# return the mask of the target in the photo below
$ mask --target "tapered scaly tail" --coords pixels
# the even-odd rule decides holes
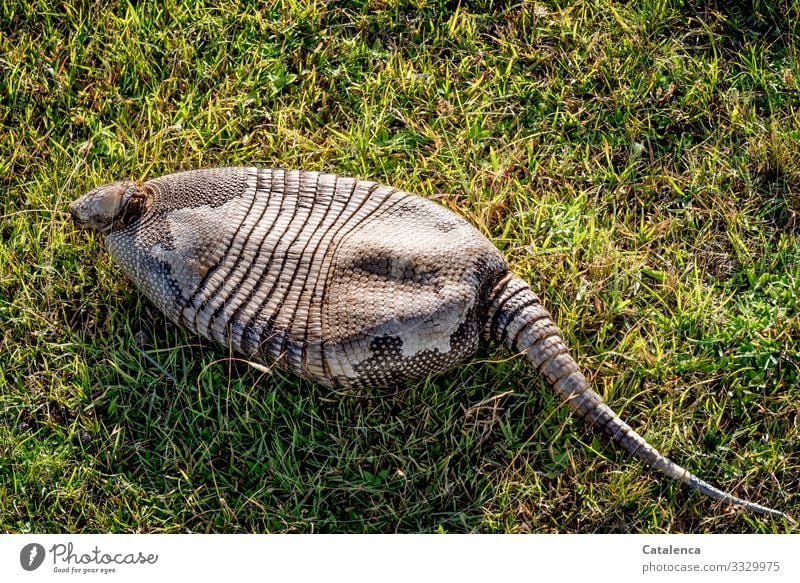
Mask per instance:
[[[603,430],[625,449],[653,468],[717,500],[740,506],[752,512],[785,518],[793,522],[792,518],[782,512],[735,497],[712,486],[665,457],[640,436],[603,402],[601,398],[589,385],[583,374],[579,370],[551,316],[525,281],[509,273],[494,287],[487,331],[491,338],[516,353],[524,353],[535,370],[542,375],[564,401],[593,427]]]

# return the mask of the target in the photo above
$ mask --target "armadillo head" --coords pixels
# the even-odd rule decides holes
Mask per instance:
[[[133,200],[146,198],[141,184],[128,181],[120,181],[97,187],[70,204],[69,210],[75,222],[80,227],[102,233],[106,233],[117,227],[128,223],[131,218],[130,213],[133,207],[129,203]]]

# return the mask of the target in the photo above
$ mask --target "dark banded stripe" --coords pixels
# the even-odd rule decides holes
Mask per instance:
[[[261,288],[273,265],[276,250],[283,248],[284,237],[292,231],[292,227],[298,215],[299,204],[294,204],[292,211],[292,216],[283,231],[275,242],[269,252],[269,257],[264,263],[265,267],[256,283],[241,306],[251,303],[253,297]],[[254,323],[265,303],[269,301],[276,286],[281,280],[281,276],[288,254],[286,253],[269,290],[250,319],[243,324],[242,341],[242,349],[252,330]],[[281,193],[281,210],[284,203],[289,198],[287,195],[288,191],[287,178],[291,171],[281,170],[283,186]],[[239,309],[232,314],[230,321],[239,321]],[[264,242],[268,240],[266,236],[259,245],[258,256],[260,258]],[[279,211],[276,216],[276,222],[281,213]],[[302,230],[298,230],[298,235],[295,235],[295,240]],[[272,226],[267,233],[273,232]]]
[[[242,333],[242,349],[248,353],[246,343],[256,342],[252,346],[252,351],[269,348],[274,352],[274,345],[279,337],[284,341],[277,332],[271,328],[272,323],[277,316],[280,306],[272,313],[270,318],[271,322],[258,333],[259,339],[254,333],[256,324],[266,303],[271,300],[275,287],[287,279],[283,268],[277,273],[270,289],[257,304],[252,303],[254,296],[261,291],[266,277],[270,273],[275,250],[279,245],[285,234],[291,227],[291,220],[285,232],[278,241],[269,258],[265,263],[266,267],[259,276],[257,284],[253,288],[244,302],[236,310],[233,317],[236,322],[243,320],[242,313],[245,309],[247,322]],[[355,213],[365,201],[360,201],[359,205],[355,210],[348,208],[352,200],[352,194],[345,200],[337,199],[338,176],[334,181],[334,187],[329,198],[328,212],[317,218],[318,222],[311,225],[316,228],[320,220],[324,225],[325,220],[330,218],[329,210],[335,201],[339,207],[336,217],[325,228],[322,239],[326,237],[330,231],[339,221],[341,216],[346,212]],[[290,279],[285,293],[290,293],[294,288]],[[359,181],[353,180],[351,190],[355,191]],[[314,230],[309,228],[305,228],[298,231],[298,236],[305,231]],[[257,253],[261,256],[261,248]],[[297,204],[303,204],[299,199]],[[313,173],[306,173],[307,177]],[[311,238],[307,238],[307,245]],[[298,256],[298,267],[300,266]]]
[[[219,297],[216,293],[213,297],[205,298],[204,305],[199,306],[196,317],[198,327],[202,326],[204,320],[209,336],[215,335],[215,331],[211,326],[211,317],[216,309],[214,300],[218,298],[221,300],[220,305],[225,306],[229,301],[231,297],[224,289],[230,284],[230,278],[231,274],[235,273],[235,267],[228,266],[227,271],[223,272],[220,270],[216,275],[222,285]],[[234,248],[236,252],[237,257],[231,259],[237,266],[241,260],[241,255],[246,247],[241,243]],[[250,228],[250,235],[260,229],[260,222],[254,222]],[[252,193],[257,205],[262,200],[265,205],[269,198],[264,202],[262,197],[258,196],[257,190]],[[219,334],[221,342],[225,340],[225,330],[227,327],[227,323]],[[276,224],[278,217],[277,212],[270,229]],[[270,173],[270,184],[272,184],[272,176]],[[268,213],[270,207],[264,206]],[[248,218],[244,217],[242,223]]]
[[[511,301],[518,295],[524,291],[529,290],[529,288],[520,285],[517,289],[508,292],[507,288],[502,291],[503,295],[497,304],[494,313],[492,317],[490,330],[492,338],[499,342],[503,342],[503,338],[500,335],[496,334],[500,320],[500,318],[507,320],[503,325],[503,331],[505,329],[512,319],[505,309],[506,304]]]
[[[307,248],[320,224],[325,222],[330,216],[327,211],[322,214],[309,213],[305,218],[304,224],[300,226],[293,240],[282,250],[285,254],[269,290],[264,289],[264,275],[273,272],[271,268],[265,271],[256,286],[260,300],[254,303],[252,297],[257,291],[248,298],[246,314],[237,316],[237,321],[245,321],[243,334],[245,341],[256,341],[251,350],[268,350],[266,355],[270,361],[281,356],[282,349],[292,338],[288,335],[273,334],[276,321],[278,321],[281,333],[291,327],[295,314],[283,306],[284,301],[291,295],[295,294],[300,283],[295,281],[295,277],[301,267],[306,265],[302,260],[303,254],[297,254],[292,250],[301,236],[305,239]],[[296,173],[298,181],[298,187],[302,186],[306,187],[311,176],[315,176],[318,181],[321,175],[309,172]],[[259,321],[263,319],[265,308],[271,302],[274,306],[260,331],[255,329]],[[318,195],[318,184],[311,190],[303,189],[301,193],[310,194],[308,208],[313,208],[313,198]],[[284,290],[280,299],[274,295],[280,285]],[[346,201],[339,210],[339,214],[344,213],[350,201]],[[286,268],[290,258],[296,262],[293,268]],[[298,205],[305,206],[302,195],[298,200]],[[334,201],[334,197],[329,197],[329,209]],[[272,267],[273,253],[267,263]],[[287,273],[287,269],[293,272],[290,277]],[[278,320],[288,317],[288,322]],[[286,229],[290,231],[294,221]]]
[[[262,184],[263,172],[259,170],[256,174],[256,181],[253,201],[243,222],[247,221],[256,200],[263,196],[263,192],[267,192],[267,199],[257,219],[253,221],[250,229],[232,267],[228,272],[223,284],[215,293],[218,294],[223,292],[227,295],[219,304],[209,318],[208,323],[208,334],[213,335],[214,325],[231,298],[236,298],[254,263],[258,258],[257,254],[253,254],[249,265],[243,271],[238,280],[232,278],[244,260],[245,250],[270,206],[273,192],[271,186],[272,179],[270,175],[270,187],[265,189]],[[224,329],[229,329],[230,318],[225,323]],[[220,342],[226,343],[223,332],[223,337],[219,338]]]
[[[316,319],[311,317],[315,307],[314,298],[316,297],[323,266],[321,262],[317,265],[316,258],[322,244],[327,238],[333,228],[338,222],[347,205],[343,204],[334,218],[328,222],[314,247],[309,262],[309,276],[304,283],[300,295],[301,299],[305,294],[307,289],[311,290],[311,294],[306,311],[306,324],[303,330],[302,345],[305,349],[300,364],[301,374],[307,373],[317,377],[321,373],[325,378],[330,378],[330,370],[326,368],[326,363],[322,355],[322,325],[318,311]],[[323,177],[333,181],[331,187],[330,198],[326,212],[326,218],[332,206],[339,184],[339,174],[327,174]],[[319,327],[319,334],[310,343],[309,338],[310,324]],[[312,284],[310,277],[316,270],[316,275]],[[316,355],[311,352],[318,350]],[[317,192],[318,197],[323,193]]]
[[[274,232],[289,199],[286,195],[285,188],[285,176],[282,180],[284,189],[277,193],[276,176],[279,172],[284,177],[286,171],[282,169],[270,170],[270,183],[268,196],[271,201],[273,194],[279,194],[278,207],[270,224],[264,231],[264,235],[258,243],[258,249],[253,252],[253,263],[247,274],[248,279],[254,278],[253,267],[260,265],[261,269],[257,280],[243,298],[239,293],[237,299],[238,303],[228,316],[226,327],[230,330],[231,323],[243,330],[237,342],[235,333],[231,331],[231,338],[242,352],[249,353],[246,346],[247,332],[240,320],[240,314],[248,306],[259,289],[271,266],[271,261],[262,262],[262,253],[265,244],[269,239],[269,235]],[[277,248],[277,244],[270,250],[270,261]],[[287,224],[286,228],[290,227],[294,215]]]
[[[313,264],[313,253],[308,264],[309,271],[302,279],[302,286],[295,302],[290,306],[281,302],[280,310],[276,315],[288,314],[289,320],[285,327],[287,331],[282,340],[282,344],[278,350],[279,353],[283,352],[290,336],[288,332],[290,330],[296,335],[298,331],[295,327],[297,315],[297,309],[302,301],[305,290],[311,277],[310,268]],[[316,227],[324,223],[333,202],[333,197],[331,196],[318,224],[313,230],[310,236],[306,237],[305,243],[293,272],[289,279],[290,285],[284,298],[288,298],[293,288],[290,283],[295,282],[307,250],[316,232]],[[301,348],[301,353],[296,363],[292,362],[290,357],[288,364],[296,374],[302,374],[302,360],[307,350],[306,344],[308,320],[309,314],[306,310],[305,322],[299,324],[302,338],[299,344]],[[319,193],[321,174],[317,173],[315,184],[313,188],[313,194]],[[303,229],[309,226],[310,215],[307,219]],[[318,240],[315,250],[320,246]]]
[[[201,333],[198,322],[198,316],[204,306],[210,299],[210,295],[206,295],[206,286],[208,282],[214,275],[222,262],[226,261],[232,248],[236,241],[239,233],[240,224],[230,238],[225,249],[219,256],[216,263],[208,268],[191,297],[185,302],[180,311],[181,316],[188,325],[191,325],[183,315],[186,308],[196,302],[200,294],[204,294],[201,303],[197,308],[194,315],[194,329]],[[250,213],[257,197],[253,196],[250,201],[247,213],[245,213],[245,217]],[[220,285],[225,282],[223,279]]]
[[[308,232],[313,232],[321,217],[315,217],[313,201],[306,205],[304,201],[304,195],[310,195],[309,198],[313,199],[314,195],[318,190],[319,173],[305,172],[297,172],[298,179],[297,198],[296,204],[300,208],[308,208],[309,212],[302,217],[302,224],[297,225],[297,232],[294,238],[285,251],[283,262],[270,291],[253,315],[257,317],[264,304],[270,300],[276,285],[283,283],[286,287],[285,298],[293,291],[295,279],[301,265],[305,249],[298,256],[292,277],[287,278],[284,271],[289,258],[292,254],[292,247],[302,237],[306,239],[306,248],[310,240],[307,236]],[[289,330],[293,328],[295,314],[292,309],[287,311],[281,300],[273,314],[273,318],[277,318],[280,314],[287,313],[290,318],[286,326],[281,326],[281,330],[287,331],[281,339],[284,346],[289,337]],[[310,192],[305,192],[303,188],[305,182],[314,175],[316,179],[316,184]],[[294,221],[291,221],[287,226],[287,232],[289,232]],[[322,214],[322,221],[325,218],[327,211]],[[247,336],[246,328],[243,338]],[[265,272],[269,273],[269,266]],[[282,348],[277,352],[282,352]],[[311,221],[313,217],[315,222]]]
[[[245,326],[246,334],[254,328],[256,320],[261,316],[266,304],[272,300],[278,283],[285,282],[285,290],[274,310],[265,321],[264,328],[261,332],[262,339],[264,334],[271,334],[274,329],[276,320],[284,314],[290,319],[285,324],[281,322],[280,330],[282,334],[272,338],[275,341],[261,342],[261,350],[266,349],[269,356],[277,362],[289,339],[288,333],[294,322],[295,313],[291,310],[284,310],[283,303],[293,290],[296,276],[301,265],[303,254],[310,241],[310,237],[305,237],[306,241],[303,252],[297,256],[297,262],[290,277],[286,277],[285,271],[291,248],[295,245],[301,234],[305,235],[310,215],[287,247],[276,279],[268,292],[257,306]],[[299,177],[300,182],[312,173],[302,173]],[[314,191],[318,193],[318,181]],[[317,180],[321,176],[317,173]],[[331,205],[334,200],[331,196]],[[278,337],[280,341],[279,346],[277,341]],[[323,220],[328,214],[323,215]],[[347,207],[346,203],[342,210]]]
[[[265,278],[269,275],[275,253],[280,247],[284,236],[291,230],[291,226],[297,215],[298,204],[290,205],[291,195],[287,191],[286,176],[288,171],[279,169],[272,172],[269,196],[278,195],[279,203],[273,219],[269,227],[264,231],[264,235],[258,243],[258,249],[253,253],[254,265],[260,265],[261,269],[257,280],[243,299],[239,293],[239,302],[227,319],[229,324],[234,322],[243,329],[238,343],[241,351],[248,353],[246,343],[248,339],[248,329],[240,321],[240,313],[248,307],[253,298],[260,290]],[[292,215],[275,242],[269,250],[269,258],[264,262],[263,257],[266,252],[263,247],[270,239],[269,235],[276,232],[276,226],[284,213],[291,205]],[[256,275],[251,270],[248,274],[249,279]],[[275,281],[280,281],[280,273],[276,276]],[[280,191],[277,185],[281,184]]]
[[[316,291],[318,287],[323,265],[319,264],[319,269],[315,272],[315,267],[317,255],[324,242],[334,227],[338,222],[347,205],[343,204],[334,218],[328,222],[318,238],[309,259],[307,276],[303,281],[303,285],[298,296],[298,300],[293,309],[297,309],[310,286]],[[310,353],[309,346],[309,323],[314,321],[311,316],[314,305],[314,293],[306,308],[305,321],[302,327],[302,338],[300,343],[303,348],[298,372],[302,374],[309,366]],[[333,181],[328,203],[324,215],[322,225],[328,219],[333,203],[338,185],[338,176],[328,174],[318,176],[317,185],[317,195],[320,195],[320,181],[329,179]],[[323,367],[323,371],[329,374],[330,371],[325,369],[324,359],[320,350],[318,357],[320,362],[310,363],[314,367]],[[321,326],[318,317],[315,325]],[[314,282],[310,280],[315,276]],[[309,244],[312,239],[313,235],[309,240]]]
[[[495,330],[496,337],[502,339],[502,342],[507,345],[510,349],[514,349],[515,345],[508,343],[507,331],[509,326],[520,317],[520,312],[532,306],[541,305],[537,297],[532,295],[526,298],[520,298],[518,293],[515,299],[522,300],[518,303],[514,301],[511,306],[504,309],[502,317],[497,320],[497,326]]]

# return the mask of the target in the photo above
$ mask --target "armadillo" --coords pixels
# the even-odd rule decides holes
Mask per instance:
[[[171,321],[264,365],[275,366],[330,387],[379,387],[422,379],[455,366],[472,355],[483,338],[496,342],[523,356],[565,403],[591,426],[603,431],[626,450],[649,466],[717,500],[754,512],[792,520],[786,513],[720,491],[662,455],[607,406],[580,371],[550,313],[525,281],[512,273],[506,260],[493,244],[466,220],[431,200],[379,183],[313,171],[232,167],[180,172],[143,182],[123,181],[97,187],[69,205],[77,225],[105,234],[106,249],[128,277]]]

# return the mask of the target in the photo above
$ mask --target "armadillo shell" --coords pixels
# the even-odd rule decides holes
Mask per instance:
[[[183,172],[154,179],[140,185],[150,198],[143,213],[106,236],[107,249],[126,274],[172,321],[255,360],[332,386],[389,385],[443,371],[474,353],[485,327],[491,287],[509,270],[506,261],[490,241],[464,219],[430,200],[372,182],[309,171],[257,169],[240,167]]]

